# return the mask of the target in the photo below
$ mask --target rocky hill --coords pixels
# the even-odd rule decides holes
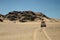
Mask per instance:
[[[5,19],[12,21],[20,20],[18,21],[22,22],[33,21],[37,21],[43,19],[47,20],[45,19],[49,20],[52,18],[47,17],[47,16],[40,12],[27,11],[13,11],[11,12],[7,13],[9,14],[4,15],[0,14],[0,20],[1,18],[5,20],[7,20]]]

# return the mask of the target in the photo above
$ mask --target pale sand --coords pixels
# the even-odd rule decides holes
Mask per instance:
[[[2,23],[0,21],[0,40],[44,40],[48,40],[43,32],[40,31],[41,27],[40,29],[40,22],[31,22],[21,23],[19,22],[15,23],[7,21]],[[46,21],[47,25],[46,31],[49,37],[53,40],[60,40],[60,22],[47,22]],[[36,31],[36,29],[37,29],[37,30]],[[35,34],[36,34],[36,35],[35,36]],[[36,39],[34,39],[34,38],[35,38]]]

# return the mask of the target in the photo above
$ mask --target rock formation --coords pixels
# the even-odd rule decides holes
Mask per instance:
[[[24,22],[31,21],[35,21],[36,19],[41,20],[43,17],[47,19],[51,19],[42,13],[40,12],[27,11],[13,11],[11,12],[7,13],[9,14],[3,15],[0,14],[0,18],[1,17],[5,18],[11,21],[14,21],[19,20],[19,22]]]

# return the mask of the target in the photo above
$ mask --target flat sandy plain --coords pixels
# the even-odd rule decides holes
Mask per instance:
[[[48,40],[44,34],[44,33],[40,31],[41,27],[40,26],[40,22],[39,21],[37,22],[25,22],[27,23],[16,22],[16,23],[8,21],[4,21],[6,22],[0,22],[0,40],[34,40],[34,36],[36,36],[35,39],[36,40]],[[46,30],[47,33],[52,40],[60,40],[60,22],[46,22],[47,25]],[[38,29],[37,31],[35,30]],[[35,33],[36,35],[34,35]]]

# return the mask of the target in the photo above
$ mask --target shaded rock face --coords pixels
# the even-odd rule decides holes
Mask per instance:
[[[3,22],[2,18],[1,20],[0,18],[0,22]]]
[[[12,11],[14,12],[9,12],[6,16],[6,18],[12,21],[16,20],[20,20],[19,21],[21,20],[24,21],[22,20],[27,21],[29,20],[30,21],[34,21],[34,20],[36,17],[34,12],[30,11],[22,11],[24,12],[18,11],[20,12],[16,11]]]
[[[5,15],[0,15],[4,18],[7,18],[8,20],[13,21],[19,20],[19,22],[22,22],[33,21],[38,18],[39,20],[43,19],[41,18],[44,17],[48,19],[50,17],[48,17],[42,13],[41,12],[37,13],[36,13],[32,11],[14,11],[10,12],[4,16]]]

